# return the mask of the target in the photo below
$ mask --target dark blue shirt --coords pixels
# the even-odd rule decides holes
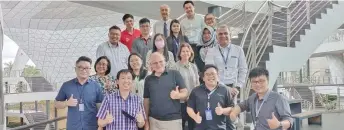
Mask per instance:
[[[58,95],[57,95],[55,100],[58,101],[65,101],[70,98],[70,97],[73,93],[73,98],[78,100],[78,105],[74,107],[68,107],[67,122],[67,130],[96,130],[98,126],[97,123],[97,119],[96,115],[98,111],[96,104],[97,103],[101,103],[103,99],[103,95],[101,91],[100,87],[98,83],[92,80],[88,80],[85,84],[81,85],[77,80],[76,78],[71,80],[64,83],[63,84],[59,91]],[[81,98],[84,105],[84,111],[79,111],[79,105],[81,101]]]

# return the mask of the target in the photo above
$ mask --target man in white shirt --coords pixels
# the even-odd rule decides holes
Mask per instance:
[[[193,44],[197,44],[199,42],[201,35],[201,31],[205,26],[203,16],[199,15],[201,14],[196,14],[195,11],[194,3],[191,1],[185,1],[183,5],[184,10],[186,14],[187,18],[181,20],[181,24],[182,32],[187,36],[189,40],[191,45]]]
[[[121,32],[120,28],[117,26],[113,26],[109,28],[109,34],[108,32],[109,41],[107,41],[99,45],[96,52],[96,57],[98,58],[102,56],[106,56],[110,59],[111,65],[111,70],[110,74],[113,76],[116,76],[118,71],[122,69],[127,69],[127,60],[130,53],[128,49],[125,45],[120,42]]]
[[[219,44],[214,47],[209,49],[205,59],[205,64],[213,64],[217,66],[219,70],[220,80],[220,82],[231,88],[231,95],[233,95],[235,105],[237,102],[237,96],[238,98],[240,88],[245,86],[246,81],[247,69],[247,65],[245,55],[243,49],[239,46],[232,44],[231,43],[230,37],[230,33],[229,29],[227,25],[222,25],[217,28],[216,33],[218,35],[216,35],[218,43]],[[227,129],[233,129],[233,125],[229,122],[227,122]]]
[[[170,30],[170,26],[171,20],[169,16],[170,16],[170,9],[168,5],[164,4],[160,6],[160,15],[161,13],[162,20],[156,22],[153,27],[153,35],[158,34],[156,33],[160,33],[164,35],[166,39],[169,35]]]

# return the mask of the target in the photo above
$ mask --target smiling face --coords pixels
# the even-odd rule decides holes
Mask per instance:
[[[167,5],[164,5],[160,6],[160,11],[161,17],[165,20],[167,20],[169,18],[170,10],[168,6]]]
[[[213,86],[218,84],[217,83],[219,80],[219,78],[217,70],[214,68],[209,68],[204,72],[203,79],[204,83],[207,85]]]
[[[129,63],[131,67],[133,70],[137,70],[141,68],[142,64],[142,59],[136,55],[132,55],[129,60]]]
[[[122,72],[117,80],[117,83],[119,87],[119,90],[122,91],[131,91],[131,88],[133,84],[132,85],[133,79],[132,74],[129,72],[123,72],[123,74]]]
[[[193,16],[194,14],[194,10],[195,10],[194,6],[190,3],[188,3],[184,5],[184,10],[188,17],[189,16]]]
[[[213,14],[209,14],[205,17],[205,21],[206,25],[213,27],[215,26],[216,22],[215,16]]]
[[[185,46],[181,48],[180,53],[181,60],[189,61],[187,60],[189,60],[191,56],[191,52],[189,48],[190,47]]]
[[[266,93],[264,92],[268,91],[269,87],[268,86],[268,80],[266,76],[265,75],[261,75],[261,76],[254,77],[250,79],[251,84],[252,88],[256,93],[261,94]]]
[[[180,31],[180,24],[178,23],[173,23],[172,26],[172,32],[175,33],[179,33]]]
[[[230,33],[228,28],[227,27],[224,27],[217,29],[217,38],[218,42],[220,45],[224,45],[228,43],[229,43],[230,39]]]
[[[90,76],[91,64],[90,62],[85,61],[81,61],[77,63],[75,69],[77,77],[81,79],[86,79]]]
[[[105,74],[108,69],[108,66],[109,64],[106,59],[101,59],[96,65],[96,70],[97,74],[101,74],[99,75]]]
[[[108,34],[110,44],[111,43],[115,43],[119,42],[121,34],[121,31],[117,29],[111,29]]]
[[[211,33],[208,29],[204,29],[203,33],[203,37],[202,35],[204,41],[206,42],[210,40],[211,38]]]

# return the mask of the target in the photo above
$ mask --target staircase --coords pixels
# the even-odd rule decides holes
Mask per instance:
[[[30,85],[32,93],[33,92],[49,92],[54,91],[54,86],[53,86],[43,77],[24,77],[28,84]]]
[[[37,112],[33,113],[27,113],[23,114],[25,115],[27,119],[30,124],[44,121],[48,120],[48,116],[43,112]],[[52,124],[48,124],[48,126],[43,124],[44,125],[39,125],[35,127],[33,127],[33,130],[54,130],[55,128],[56,127]]]
[[[246,27],[247,23],[243,22],[242,24],[245,31],[243,33],[239,33],[237,38],[232,38],[232,44],[240,45],[244,50],[245,52],[249,70],[258,66],[263,67],[268,69],[270,73],[269,78],[269,87],[272,88],[280,72],[285,71],[297,71],[307,60],[310,56],[321,43],[325,39],[340,27],[344,22],[343,12],[344,12],[344,1],[330,1],[326,0],[318,1],[311,1],[301,0],[299,1],[292,1],[288,6],[281,6],[269,1],[265,1],[261,6],[254,17]],[[251,93],[250,82],[246,82],[247,86],[243,92],[245,100]],[[298,90],[302,93],[301,95],[312,95],[312,92],[308,89]],[[246,114],[246,123],[251,123],[252,121],[250,114]],[[305,96],[304,99],[312,102],[312,97]],[[249,129],[246,124],[244,129]]]

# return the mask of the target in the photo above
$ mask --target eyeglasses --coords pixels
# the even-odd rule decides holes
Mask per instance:
[[[262,84],[267,81],[265,80],[259,80],[257,81],[251,81],[251,84]]]
[[[218,74],[214,73],[206,73],[203,75],[209,77],[212,76],[216,76]]]
[[[92,69],[90,68],[79,67],[75,67],[80,71],[86,71],[84,70],[88,71]]]

